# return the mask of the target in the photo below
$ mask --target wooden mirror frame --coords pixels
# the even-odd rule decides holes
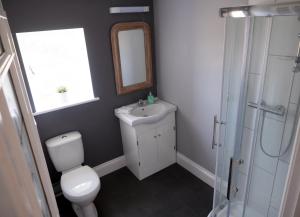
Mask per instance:
[[[151,36],[151,32],[150,27],[147,23],[143,22],[126,22],[124,23],[118,23],[113,26],[111,30],[111,35],[112,51],[113,61],[115,73],[115,77],[116,87],[118,95],[132,92],[143,89],[148,88],[153,86],[153,82],[152,61],[152,53]],[[121,65],[120,52],[119,48],[118,33],[121,31],[130,30],[134,29],[143,29],[144,33],[145,58],[146,68],[146,81],[127,86],[123,86],[122,72]]]

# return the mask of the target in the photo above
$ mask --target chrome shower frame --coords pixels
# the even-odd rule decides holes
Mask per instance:
[[[247,6],[230,7],[220,8],[219,13],[220,17],[245,17],[252,16],[261,17],[282,16],[299,16],[300,14],[300,2],[298,1],[293,1],[293,2],[274,4],[253,5]]]
[[[272,16],[296,16],[300,17],[300,1],[288,3],[254,6],[247,6],[224,8],[220,8],[220,17],[245,17],[248,23],[248,27],[247,27],[249,35],[247,35],[245,41],[250,44],[244,45],[244,48],[251,48],[251,37],[253,29],[254,17],[269,17],[267,20],[266,36],[264,39],[266,43],[263,49],[263,58],[262,77],[261,84],[259,88],[259,97],[257,102],[246,102],[243,109],[242,106],[240,112],[245,112],[245,107],[249,106],[257,109],[257,113],[255,121],[255,129],[259,129],[260,121],[263,112],[269,112],[283,117],[287,115],[288,108],[279,105],[277,106],[272,106],[266,105],[263,101],[264,86],[267,68],[269,43],[272,27]],[[259,138],[259,130],[255,130],[253,140],[250,157],[250,162],[247,171],[248,177],[246,183],[246,189],[243,201],[244,201],[243,216],[245,216],[245,212],[249,197],[251,182],[251,178],[253,171],[255,149]],[[286,203],[285,202],[287,196],[288,186],[286,184],[280,209],[279,210],[279,216],[283,217],[284,215]],[[295,61],[294,73],[300,72],[300,41],[296,58]],[[248,61],[243,62],[243,67],[245,78],[244,82],[247,81],[248,73]],[[249,59],[248,54],[252,51],[246,50],[244,53],[244,60]],[[291,163],[294,159],[294,152],[291,157]],[[290,178],[288,173],[287,180],[287,184]],[[290,162],[290,164],[289,170],[293,169]],[[291,147],[295,150],[295,144]],[[214,208],[215,206],[215,196],[214,198]],[[214,185],[218,185],[217,181]],[[231,13],[233,12],[240,12],[238,13]],[[296,141],[294,137],[294,144]],[[298,124],[298,130],[299,128],[299,123]]]

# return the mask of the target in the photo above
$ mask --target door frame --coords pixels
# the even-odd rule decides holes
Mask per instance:
[[[12,55],[12,59],[11,64],[7,66],[7,70],[10,70],[10,73],[18,102],[24,119],[24,123],[27,131],[34,159],[39,175],[44,193],[46,198],[51,216],[55,217],[59,217],[59,213],[50,177],[43,152],[42,147],[37,128],[29,101],[24,82],[20,65],[17,55],[9,25],[6,15],[5,11],[2,9],[0,9],[0,17],[1,27],[0,31],[5,33],[6,37],[2,39],[3,44],[6,49],[8,54]]]

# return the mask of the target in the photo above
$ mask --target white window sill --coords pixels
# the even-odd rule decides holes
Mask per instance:
[[[76,103],[69,104],[64,106],[62,106],[55,108],[51,109],[38,112],[33,113],[33,116],[36,116],[44,114],[51,112],[56,111],[63,109],[72,107],[88,103],[94,102],[100,100],[100,98],[99,97],[95,97],[95,98],[88,100],[83,101]]]

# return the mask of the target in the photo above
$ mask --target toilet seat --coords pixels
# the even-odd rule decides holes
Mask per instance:
[[[77,203],[84,203],[92,198],[94,199],[96,195],[97,195],[100,188],[100,180],[98,176],[94,170],[88,166],[82,166],[80,167],[72,170],[63,174],[61,178],[61,185],[62,191],[65,197],[71,201]]]

